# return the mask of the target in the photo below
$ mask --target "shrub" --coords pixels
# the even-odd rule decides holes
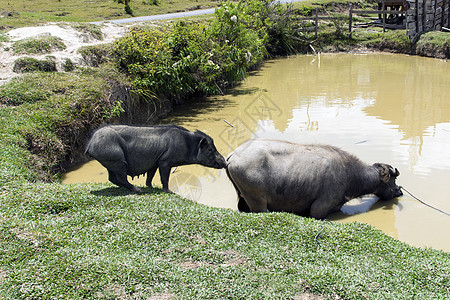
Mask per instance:
[[[56,64],[54,60],[50,58],[48,58],[44,60],[40,60],[30,57],[22,57],[24,58],[19,58],[14,62],[13,71],[17,73],[22,73],[40,71],[48,72],[52,72],[57,71]]]
[[[142,0],[142,4],[147,5],[159,5],[161,4],[161,0]]]
[[[298,38],[297,28],[299,23],[296,19],[298,15],[304,15],[304,10],[299,9],[295,10],[290,6],[285,6],[280,3],[269,0],[251,0],[240,2],[235,6],[232,2],[228,2],[221,7],[225,9],[225,14],[229,13],[230,9],[234,9],[234,14],[238,13],[238,19],[244,23],[247,30],[249,30],[253,33],[257,33],[259,38],[262,42],[269,55],[283,55],[297,52],[300,46]],[[220,14],[220,10],[215,15]]]
[[[267,30],[264,24],[268,23],[266,16],[270,15],[275,19],[275,14],[269,1],[250,1],[246,2],[241,1],[236,4],[229,2],[225,3],[215,11],[216,19],[208,24],[204,22],[192,22],[180,21],[163,30],[153,27],[138,27],[131,29],[128,35],[115,43],[112,53],[118,67],[132,77],[134,86],[138,90],[156,97],[162,96],[177,102],[191,94],[214,94],[221,93],[222,88],[241,80],[245,77],[247,70],[252,69],[262,62],[267,53],[265,43],[269,40]],[[264,20],[255,21],[255,16]],[[282,6],[275,5],[279,11]],[[256,8],[258,13],[252,13]]]
[[[63,61],[62,66],[63,70],[67,72],[73,71],[75,69],[75,65],[70,58],[67,58]]]
[[[243,79],[247,70],[253,68],[263,61],[266,51],[264,43],[266,40],[266,35],[260,33],[264,30],[256,30],[252,23],[259,17],[258,13],[250,14],[248,10],[251,3],[255,3],[258,1],[250,1],[247,3],[241,1],[236,4],[229,2],[225,3],[215,11],[216,18],[215,22],[211,25],[211,36],[216,40],[219,47],[213,49],[220,57],[227,79],[232,82],[238,81]]]
[[[112,48],[111,44],[98,44],[100,45],[95,45],[82,47],[78,49],[78,53],[80,53],[82,57],[84,62],[87,66],[96,67],[108,61]]]
[[[14,43],[12,47],[15,53],[37,54],[48,53],[55,49],[62,50],[66,49],[66,45],[64,43],[60,38],[49,35],[42,35],[37,37],[20,40]]]
[[[133,14],[133,10],[131,9],[130,5],[126,4],[128,5],[125,5],[125,10],[126,14],[132,15]]]
[[[174,84],[174,78],[171,66],[172,66],[171,52],[167,43],[163,32],[154,28],[132,28],[127,36],[120,40],[116,41],[113,51],[113,55],[120,70],[124,71],[130,75],[133,79],[133,84],[139,89],[148,91],[154,95],[160,94],[164,95],[170,90],[176,88]]]
[[[260,1],[251,0],[234,3],[230,1],[223,3],[215,12],[216,17],[213,21],[195,22],[179,21],[170,26],[162,28],[150,27],[138,27],[132,28],[127,36],[115,42],[112,53],[115,62],[120,70],[130,75],[135,91],[149,97],[165,98],[177,103],[181,101],[188,96],[195,94],[207,95],[221,93],[224,87],[230,86],[243,79],[248,71],[258,66],[268,54],[283,54],[295,52],[299,47],[295,34],[295,28],[291,21],[295,14],[291,8],[287,9],[279,3],[273,3],[269,0]]]
[[[71,26],[75,29],[80,32],[82,32],[89,35],[97,40],[103,40],[104,38],[103,34],[101,30],[101,26],[93,24],[85,23],[78,23],[78,24]]]

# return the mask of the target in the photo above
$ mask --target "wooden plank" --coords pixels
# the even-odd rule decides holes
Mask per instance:
[[[383,14],[383,13],[395,15],[405,14],[406,13],[406,9],[405,11],[384,10],[385,11],[379,10],[353,10],[353,13],[358,14]]]
[[[315,17],[316,16],[312,17],[306,17],[298,19],[298,20],[302,21],[309,20],[332,20],[339,19],[348,20],[348,17],[346,16],[338,16],[334,17],[330,16],[319,16]]]
[[[311,26],[312,27],[305,27],[301,28],[301,31],[305,31],[310,32],[315,31],[315,27]]]
[[[317,40],[318,30],[318,8],[316,8],[315,11],[315,37]]]
[[[351,40],[352,36],[352,3],[350,3],[349,6],[349,37]]]

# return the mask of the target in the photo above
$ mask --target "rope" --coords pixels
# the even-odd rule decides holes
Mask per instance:
[[[321,245],[318,239],[320,236],[320,235],[324,229],[324,227],[323,227],[325,222],[327,222],[331,224],[333,223],[331,222],[327,219],[323,219],[321,224],[321,228],[319,232],[317,233],[315,237],[315,240],[320,248]]]
[[[416,197],[407,190],[402,186],[399,187],[406,192],[412,197],[416,200],[425,205],[446,215],[449,216],[450,216],[450,214],[437,208],[433,206],[428,204]]]

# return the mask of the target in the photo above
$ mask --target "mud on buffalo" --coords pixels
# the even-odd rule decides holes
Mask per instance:
[[[396,179],[399,175],[399,171],[388,164],[378,163],[367,165],[354,156],[334,146],[313,144],[306,145],[274,140],[261,140],[256,139],[245,142],[231,153],[227,158],[227,174],[236,189],[238,196],[238,207],[240,211],[253,212],[282,211],[311,216],[315,218],[322,219],[331,213],[339,210],[348,201],[353,198],[372,193],[385,201],[402,195],[401,189],[396,183]]]
[[[108,171],[110,181],[115,184],[126,188],[135,193],[142,193],[141,189],[128,182],[127,175],[134,177],[147,173],[146,185],[151,187],[151,182],[158,167],[164,191],[169,191],[169,176],[172,167],[190,164],[197,164],[218,169],[226,167],[225,159],[217,150],[211,137],[199,130],[192,132],[180,126],[172,125],[138,126],[118,125],[105,125],[95,131],[87,144],[86,152],[101,163]]]

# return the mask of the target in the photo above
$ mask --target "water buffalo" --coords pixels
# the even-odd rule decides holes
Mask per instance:
[[[217,151],[211,137],[200,131],[191,132],[183,127],[174,125],[144,126],[110,125],[106,125],[95,131],[87,144],[86,152],[101,163],[108,170],[110,182],[126,188],[133,192],[140,193],[140,189],[127,181],[127,174],[133,177],[147,173],[146,185],[150,186],[156,170],[159,169],[162,184],[165,191],[169,191],[168,183],[171,167],[192,164],[200,164],[204,166],[216,168],[224,168],[226,164],[224,157]]]
[[[395,182],[396,178],[399,174],[398,170],[386,164],[378,163],[367,165],[354,156],[338,148],[328,145],[306,145],[274,140],[250,140],[241,145],[227,157],[227,174],[236,189],[238,196],[238,207],[240,211],[253,212],[282,211],[311,216],[321,220],[331,213],[340,210],[344,203],[355,197],[372,193],[385,201],[402,195],[400,188]]]

